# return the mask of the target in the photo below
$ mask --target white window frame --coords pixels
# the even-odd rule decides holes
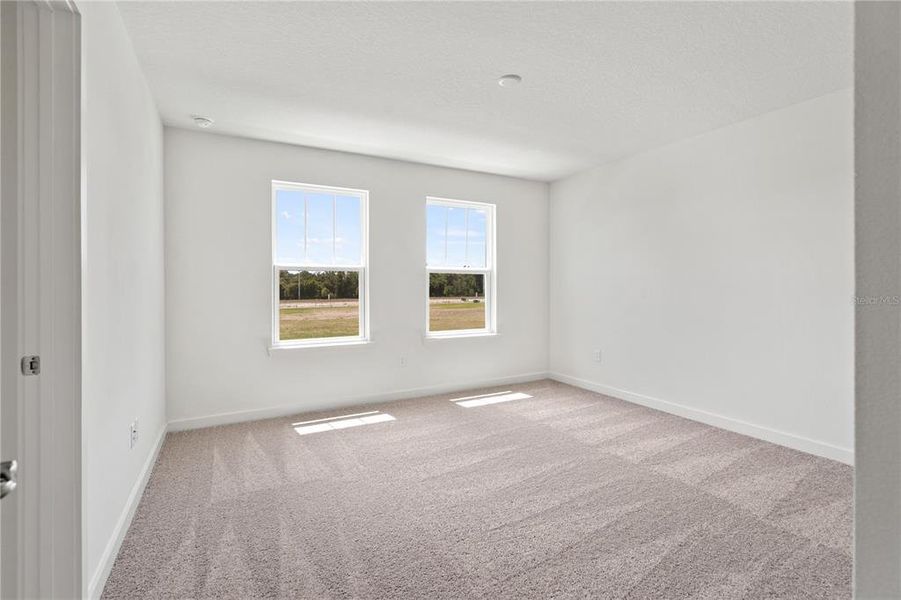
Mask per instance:
[[[324,346],[354,345],[369,342],[369,199],[368,190],[310,184],[277,180],[272,180],[271,185],[271,233],[271,290],[272,294],[271,317],[271,340],[272,348],[298,348]],[[318,264],[306,262],[294,263],[279,262],[277,252],[277,194],[278,190],[288,190],[349,196],[355,196],[360,200],[361,242],[361,261],[359,265]],[[279,274],[281,270],[304,271],[354,271],[358,273],[359,323],[359,334],[355,336],[347,336],[293,340],[280,340],[280,281]]]
[[[486,336],[497,334],[496,316],[497,298],[496,235],[496,204],[453,199],[431,196],[426,196],[426,215],[429,206],[442,206],[454,208],[473,208],[486,211],[486,258],[485,267],[445,267],[428,265],[428,235],[426,223],[426,259],[425,298],[426,310],[425,337],[435,339]],[[485,294],[483,301],[485,305],[485,327],[478,329],[455,330],[430,332],[430,277],[432,273],[465,274],[482,274],[485,278],[484,286]]]

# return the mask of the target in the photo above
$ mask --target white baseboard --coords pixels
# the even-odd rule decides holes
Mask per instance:
[[[386,402],[484,387],[499,386],[533,381],[548,378],[547,372],[542,371],[498,378],[436,385],[405,389],[376,394],[352,396],[323,402],[309,402],[265,408],[215,414],[207,416],[178,419],[169,422],[168,431],[179,431],[293,415],[313,411],[344,408],[350,406]]]
[[[89,599],[95,599],[100,597],[126,534],[130,525],[166,436],[167,428],[165,424],[160,431],[154,445],[145,462],[127,500],[126,504],[117,522],[112,535],[105,548],[97,568],[92,576],[87,590]]]
[[[781,431],[704,411],[664,400],[643,395],[556,372],[549,372],[548,377],[557,381],[651,408],[710,425],[815,455],[853,465],[854,461],[854,450],[844,448]]]

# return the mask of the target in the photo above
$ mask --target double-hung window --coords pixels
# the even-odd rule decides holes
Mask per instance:
[[[368,191],[276,181],[272,181],[272,275],[273,281],[272,338],[273,346],[304,346],[360,342],[368,339],[367,307],[368,255]]]
[[[426,208],[427,268],[428,286],[427,331],[429,337],[445,337],[495,333],[496,294],[495,241],[495,206],[490,204],[428,197]]]

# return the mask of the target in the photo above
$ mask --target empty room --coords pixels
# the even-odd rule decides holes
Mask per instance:
[[[0,596],[7,598],[199,599],[204,598],[397,599],[414,598],[901,599],[901,4],[885,2],[304,2],[22,1],[1,4],[2,144],[0,494]]]

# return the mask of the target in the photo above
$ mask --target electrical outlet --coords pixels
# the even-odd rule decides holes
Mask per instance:
[[[132,449],[136,446],[138,439],[138,421],[136,420],[130,424],[129,429],[129,448]]]
[[[594,349],[592,355],[593,361],[596,362],[600,363],[602,360],[602,354],[600,349]]]
[[[401,356],[399,360],[399,363],[400,367],[406,367],[407,365],[407,359],[405,356]]]

